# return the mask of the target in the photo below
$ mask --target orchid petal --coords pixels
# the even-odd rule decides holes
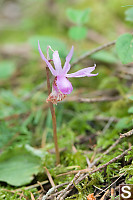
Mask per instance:
[[[54,51],[53,56],[53,60],[56,72],[57,75],[61,74],[62,70],[60,57],[59,56],[58,51]]]
[[[57,76],[57,81],[56,81],[58,89],[64,94],[70,94],[72,92],[73,88],[71,83],[66,77],[62,76]]]
[[[66,73],[70,70],[70,66],[71,67],[69,63],[72,57],[74,49],[73,45],[69,53],[66,58],[66,61],[64,65],[63,70],[64,74],[68,74]]]
[[[57,75],[56,71],[54,69],[48,60],[47,60],[42,52],[41,48],[40,47],[39,40],[38,42],[38,49],[41,57],[45,62],[49,68],[52,74],[55,76]]]
[[[89,76],[87,77],[96,76],[98,75],[98,73],[96,74],[91,74],[91,72],[95,70],[96,65],[92,66],[94,67],[88,67],[80,70],[74,73],[64,75],[67,77],[82,77]]]

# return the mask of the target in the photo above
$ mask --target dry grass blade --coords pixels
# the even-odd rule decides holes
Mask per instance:
[[[78,96],[74,96],[72,97],[68,97],[63,101],[66,102],[64,101],[70,102],[68,101],[72,101],[76,102],[74,101],[78,102],[83,103],[81,102],[86,103],[90,103],[99,102],[114,101],[118,100],[123,97],[118,96],[112,97],[108,96],[110,97],[106,96],[108,97],[104,96],[106,97],[91,98],[79,98]]]
[[[35,200],[34,196],[31,191],[31,200]]]
[[[105,200],[105,196],[106,198],[109,194],[110,192],[111,191],[107,190],[100,200]]]
[[[55,187],[55,184],[49,171],[46,167],[44,167],[47,175],[52,187]]]

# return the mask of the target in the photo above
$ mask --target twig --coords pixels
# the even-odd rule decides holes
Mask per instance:
[[[102,131],[103,134],[108,130],[114,120],[114,119],[115,118],[111,117],[108,122],[105,126]]]
[[[55,146],[56,158],[56,164],[58,165],[60,162],[60,156],[58,146],[57,132],[56,125],[56,117],[54,108],[52,103],[50,102],[49,101],[49,105],[51,112],[52,117],[53,129],[54,142]],[[50,86],[49,71],[49,69],[46,65],[46,69],[47,81],[48,94],[50,95],[51,91]]]
[[[64,102],[67,101],[72,101],[76,102],[74,101],[82,103],[83,102],[90,103],[99,102],[114,101],[118,100],[123,97],[118,96],[112,97],[105,97],[91,98],[80,98],[76,96],[74,97],[69,97],[64,100]]]
[[[21,198],[22,196],[27,200],[28,200],[28,197],[23,194],[23,192],[21,193],[17,192],[17,196],[18,194]],[[1,190],[2,190],[15,194],[16,192],[16,190],[12,191],[14,190],[10,190],[2,188]]]
[[[47,179],[46,181],[41,182],[38,184],[39,183],[25,187],[24,190],[27,190],[35,188],[39,186],[41,185],[39,184],[43,185],[48,183]],[[21,189],[17,188],[19,189],[13,190],[16,191],[21,191]]]
[[[133,135],[133,129],[127,132],[128,133],[120,134],[120,137],[121,139],[125,137],[129,137],[129,136]]]
[[[87,52],[81,56],[70,65],[73,66],[75,65],[87,57],[88,57],[97,52],[111,46],[115,44],[116,42],[116,40],[113,41],[98,47],[92,50]]]
[[[34,195],[33,196],[32,192],[30,192],[31,194],[31,199],[34,200],[35,200]]]
[[[54,194],[52,194],[54,191],[56,191],[56,189],[57,189],[65,185],[67,185],[69,184],[69,182],[63,183],[61,184],[49,189],[49,191],[47,192],[47,194],[43,196],[42,200],[50,199],[50,198],[57,196],[61,191]],[[52,194],[52,195],[51,195]]]
[[[101,166],[96,169],[92,170],[89,174],[92,174],[96,172],[101,170],[107,166],[115,162],[124,156],[129,152],[127,151],[131,151],[133,146],[130,147],[130,148],[126,150],[121,154],[116,157],[113,158],[113,159]],[[88,175],[87,173],[82,179],[82,180],[88,176]]]
[[[86,155],[86,161],[89,169],[90,167],[91,169],[91,163],[88,157]]]
[[[52,199],[53,200],[53,198],[60,194],[62,191],[58,191],[60,192],[55,192],[57,193],[52,194],[48,197],[46,198],[48,199]]]
[[[113,143],[114,144],[110,146],[99,158],[95,159],[93,163],[91,163],[91,167],[95,165],[103,156],[107,154],[120,142],[123,138],[128,137],[132,135],[133,135],[133,129],[128,132],[123,134],[120,134],[120,137]]]
[[[63,200],[64,199],[64,195],[67,195],[67,193],[70,188],[76,180],[77,179],[79,178],[80,174],[80,172],[78,172],[75,176],[74,178],[69,184],[62,192],[57,198],[57,200]]]
[[[104,122],[109,121],[110,117],[102,116],[98,115],[100,116],[96,116],[95,115],[94,120],[101,121],[106,121]],[[119,120],[119,118],[117,118],[113,117],[113,121],[116,122],[120,121]]]
[[[37,181],[38,184],[43,192],[46,192],[43,187],[41,183],[42,182]]]
[[[107,190],[100,200],[105,200],[105,197],[108,196],[108,195],[110,191],[108,190]]]
[[[46,167],[44,167],[46,171],[47,175],[52,187],[55,187],[55,184],[51,175],[49,171]]]
[[[115,191],[113,187],[111,189],[111,198],[112,200],[115,199]]]
[[[90,172],[90,169],[88,168],[84,169],[78,170],[74,170],[60,174],[59,174],[55,177],[59,177],[68,175],[73,174],[77,174],[79,172],[84,174],[85,173]]]
[[[97,198],[101,193],[106,191],[112,186],[125,174],[127,173],[125,172],[123,173],[112,183],[105,189],[101,191],[101,192],[96,195]],[[100,189],[100,188],[99,187],[99,189]]]
[[[107,166],[115,162],[124,156],[129,152],[127,151],[131,151],[132,149],[132,145],[130,148],[126,150],[121,154],[111,160],[103,165],[91,171],[90,171],[89,175],[88,173],[84,175],[82,173],[81,175],[76,182],[76,184],[77,184],[83,180],[90,175],[96,172],[101,170]],[[70,183],[72,184],[70,185],[71,187],[71,190],[69,186],[68,188],[67,186],[63,191],[63,193],[67,191],[69,189],[70,189],[69,192],[72,191],[73,187],[74,187],[73,182],[74,182],[76,177],[79,173],[77,173],[72,181]],[[62,200],[64,199],[59,199]],[[59,200],[58,198],[57,200]]]

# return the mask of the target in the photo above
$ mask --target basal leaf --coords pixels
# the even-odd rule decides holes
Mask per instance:
[[[2,181],[6,182],[11,185],[16,186],[21,186],[30,183],[33,179],[34,178],[33,176],[39,172],[40,164],[41,166],[41,161],[40,156],[37,156],[37,154],[33,154],[35,153],[30,151],[24,146],[20,146],[22,147],[16,147],[5,152],[0,156],[0,181]]]
[[[120,59],[123,64],[127,64],[128,63],[133,62],[133,35],[128,33],[122,35],[117,39],[116,46],[116,50]]]
[[[74,40],[78,40],[76,41],[81,40],[85,39],[85,38],[87,34],[87,29],[84,27],[75,26],[71,28],[70,28],[68,33],[71,39],[72,38]]]

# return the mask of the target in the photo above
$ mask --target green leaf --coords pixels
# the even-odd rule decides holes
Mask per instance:
[[[46,55],[47,47],[48,46],[50,45],[53,50],[58,50],[58,51],[60,55],[60,57],[61,57],[65,58],[67,53],[68,53],[67,50],[66,44],[61,40],[58,38],[45,36],[41,36],[37,35],[39,36],[34,36],[29,39],[29,42],[33,49],[37,51],[38,53],[38,39],[42,50],[44,53],[44,55]],[[49,52],[50,56],[52,56],[52,52],[50,50]]]
[[[133,7],[128,9],[125,11],[126,20],[129,21],[133,22]]]
[[[131,100],[133,100],[133,95],[128,98]]]
[[[111,53],[106,51],[100,51],[96,53],[91,56],[91,58],[97,60],[107,63],[112,63],[110,64],[115,63],[118,61],[116,57]]]
[[[132,118],[126,117],[125,117],[121,119],[120,120],[116,125],[116,129],[124,129],[132,127],[133,123],[131,119]]]
[[[133,113],[133,106],[128,109],[128,113]]]
[[[67,15],[70,20],[78,25],[85,24],[89,19],[90,9],[89,8],[84,10],[79,10],[70,8],[68,9],[67,10]]]
[[[70,28],[68,33],[71,39],[72,38],[74,40],[78,40],[76,41],[81,40],[85,39],[85,38],[87,34],[87,29],[85,27],[81,27],[75,26]]]
[[[6,182],[11,185],[16,186],[21,186],[29,183],[33,180],[35,173],[36,175],[39,171],[40,165],[41,165],[41,161],[40,156],[39,157],[35,151],[35,154],[33,150],[31,151],[32,146],[30,149],[30,151],[26,146],[22,146],[20,147],[16,147],[5,152],[0,156],[0,181],[2,181]]]
[[[128,33],[122,35],[117,39],[116,46],[116,50],[120,59],[123,64],[127,64],[128,63],[133,62],[133,35]]]
[[[12,61],[4,61],[0,62],[0,79],[6,79],[10,77],[12,74],[13,76],[14,71],[15,73],[16,66],[14,62]]]

